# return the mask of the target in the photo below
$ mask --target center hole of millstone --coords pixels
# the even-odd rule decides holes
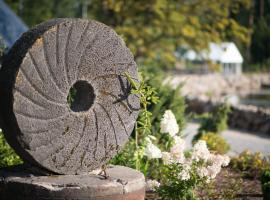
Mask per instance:
[[[95,99],[95,95],[94,90],[91,84],[86,81],[80,80],[79,80],[70,88],[69,93],[67,97],[67,101],[72,111],[77,112],[88,111],[93,104]]]

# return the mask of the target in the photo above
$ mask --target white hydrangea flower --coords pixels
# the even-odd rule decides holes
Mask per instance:
[[[172,164],[173,163],[171,155],[169,152],[162,152],[162,159],[164,164],[167,165]]]
[[[174,143],[170,150],[171,157],[175,163],[183,163],[185,160],[184,152],[185,148],[185,142],[182,138],[178,136],[174,136],[173,139],[174,137]]]
[[[182,163],[190,166],[192,166],[193,163],[191,158],[185,158],[185,161]]]
[[[149,138],[151,137],[146,137],[145,140],[146,144],[152,143],[151,139]]]
[[[147,180],[146,183],[146,189],[147,191],[152,190],[154,190],[160,186],[160,183],[158,181],[154,180]]]
[[[171,153],[171,158],[173,163],[177,163],[181,164],[185,163],[185,157],[184,152],[171,152],[170,155]]]
[[[208,173],[208,177],[211,179],[214,179],[216,176],[221,170],[221,166],[217,165],[210,165],[212,166],[208,166],[207,169]]]
[[[0,132],[2,132],[2,129],[0,127]]]
[[[203,178],[208,176],[208,171],[206,167],[200,167],[202,168],[198,168],[197,171],[198,174],[200,178]]]
[[[222,166],[225,167],[229,165],[230,161],[230,157],[226,155],[223,155],[223,161]]]
[[[171,151],[174,152],[178,152],[176,151],[180,152],[184,152],[185,148],[185,140],[178,136],[174,136],[173,139],[174,139],[174,143],[172,147],[171,146]]]
[[[181,172],[179,173],[178,178],[181,180],[189,180],[190,178],[190,173],[189,172],[191,168],[190,169],[190,165],[185,164],[181,166],[183,167],[183,168]]]
[[[178,136],[174,136],[173,138],[174,140],[174,144],[178,146],[182,149],[183,152],[185,148],[185,140]]]
[[[177,123],[176,119],[172,111],[170,110],[166,110],[161,120],[160,126],[162,134],[163,133],[169,133],[172,137],[176,135],[179,131],[179,127]]]
[[[218,155],[212,154],[210,154],[208,161],[211,161],[209,162],[213,164],[211,165],[217,165],[221,166],[223,161],[223,157],[222,156],[217,154]]]
[[[224,167],[228,165],[230,161],[230,160],[229,156],[225,155],[221,155],[217,154],[218,155],[211,154],[209,158],[209,162],[210,161],[214,164],[212,165],[217,165],[221,167],[222,166]]]
[[[144,154],[146,156],[150,159],[159,158],[163,157],[162,156],[161,150],[158,147],[151,143],[148,143],[145,149]]]
[[[189,180],[190,179],[190,175],[188,171],[183,170],[179,173],[178,178],[181,180]]]
[[[196,161],[202,160],[207,161],[209,158],[211,154],[210,153],[207,147],[207,145],[205,141],[201,140],[199,140],[194,146],[193,148],[192,159]]]
[[[203,167],[197,170],[198,175],[202,178],[205,177],[207,177],[209,179],[214,179],[221,170],[221,167],[224,166],[228,165],[230,161],[230,158],[228,156],[224,155],[225,156],[221,155],[210,154],[208,161],[209,161],[212,163],[206,167]]]

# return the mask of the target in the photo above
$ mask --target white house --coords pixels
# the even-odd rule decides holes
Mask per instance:
[[[210,60],[215,63],[220,64],[222,68],[222,73],[226,74],[241,74],[242,72],[242,68],[243,58],[235,44],[232,42],[224,42],[222,43],[210,43],[209,46],[209,51],[205,51],[198,53],[192,50],[188,50],[183,56],[185,60],[186,59],[190,61],[199,61]]]
[[[242,72],[242,68],[243,58],[235,44],[232,42],[225,42],[223,43],[218,44],[216,43],[210,43],[209,48],[210,48],[209,53],[209,59],[214,62],[218,63],[222,65],[223,73],[226,74],[241,74]]]

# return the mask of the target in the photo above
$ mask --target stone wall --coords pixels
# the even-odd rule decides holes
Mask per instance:
[[[178,75],[176,74],[169,77],[166,81],[170,83],[174,87],[179,84],[183,84],[182,93],[184,96],[188,96],[194,98],[209,100],[219,100],[223,97],[227,95],[236,94],[239,96],[244,96],[252,92],[260,89],[262,84],[270,84],[270,74],[234,75],[225,76],[221,74],[208,74],[200,75],[192,74]]]
[[[174,87],[180,84],[184,84],[180,92],[187,98],[187,110],[196,113],[211,112],[215,107],[226,99],[232,104],[232,111],[229,116],[229,127],[241,129],[250,131],[266,133],[270,134],[270,109],[261,108],[250,105],[240,105],[238,97],[242,97],[260,90],[262,85],[270,85],[270,74],[266,74],[234,75],[225,76],[220,74],[206,74],[202,75],[190,74],[179,75],[175,74],[168,78],[166,81]],[[235,102],[232,97],[237,97]]]
[[[253,132],[260,133],[265,133],[270,134],[270,109],[264,109],[249,105],[232,105],[231,109],[232,109],[231,113],[229,115],[229,119],[228,121],[229,127],[234,128],[246,130]],[[210,112],[214,110],[214,108],[220,103],[208,100],[191,99],[187,99],[188,111],[189,112],[194,112],[200,114],[204,112]]]

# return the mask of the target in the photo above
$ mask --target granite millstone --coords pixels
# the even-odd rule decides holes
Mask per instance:
[[[143,174],[135,170],[126,167],[118,166],[108,167],[107,172],[109,177],[106,180],[103,176],[97,175],[71,175],[49,176],[41,176],[30,173],[21,166],[18,166],[0,170],[0,199],[3,200],[75,200],[144,200],[145,192],[145,182]]]
[[[110,27],[98,22],[79,19],[56,19],[41,24],[25,33],[15,44],[4,59],[0,74],[0,112],[2,120],[2,129],[7,140],[17,153],[27,162],[59,174],[81,174],[95,169],[103,165],[119,151],[127,141],[133,129],[139,110],[139,96],[130,93],[131,87],[124,73],[129,73],[134,80],[138,80],[137,68],[131,53],[122,40]]]

